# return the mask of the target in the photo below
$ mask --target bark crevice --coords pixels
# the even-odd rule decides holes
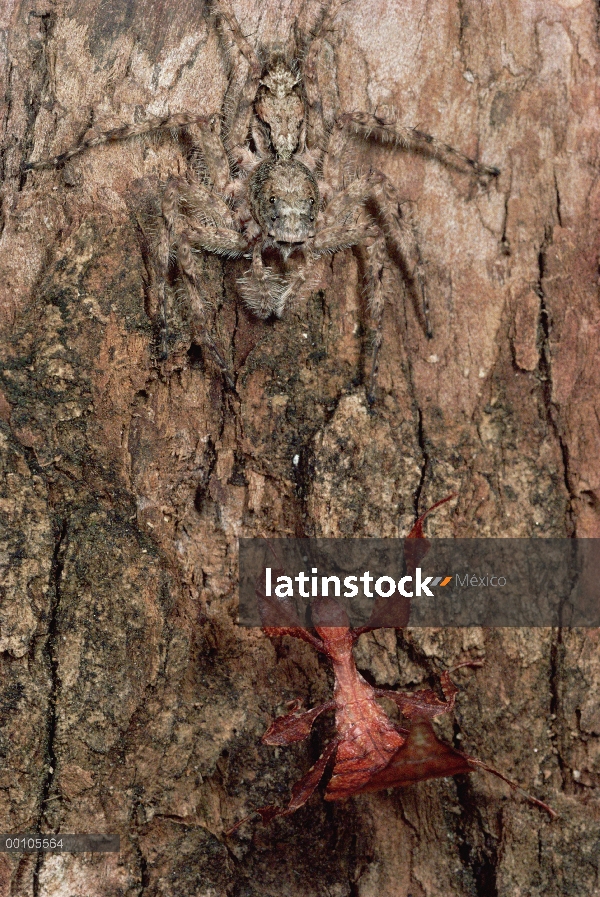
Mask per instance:
[[[58,640],[60,636],[59,613],[61,598],[61,583],[63,574],[64,558],[67,547],[68,519],[63,519],[57,522],[55,541],[49,580],[50,608],[46,639],[43,650],[50,678],[50,686],[46,714],[45,755],[46,775],[42,786],[39,812],[35,827],[36,832],[43,832],[45,824],[46,803],[55,796],[53,790],[59,756],[56,739],[58,712],[61,685],[58,658]],[[40,897],[39,878],[46,854],[41,850],[37,855],[33,876],[33,897]]]

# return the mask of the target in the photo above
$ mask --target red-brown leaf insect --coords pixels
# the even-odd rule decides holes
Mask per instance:
[[[325,791],[325,801],[343,800],[353,795],[412,784],[429,779],[467,773],[481,769],[498,777],[515,789],[521,790],[518,785],[490,766],[457,750],[441,741],[435,733],[431,721],[433,717],[453,712],[457,690],[447,670],[440,675],[441,696],[429,689],[406,693],[372,687],[357,670],[351,647],[362,633],[385,625],[386,599],[376,604],[367,626],[350,630],[345,610],[332,598],[318,598],[312,604],[312,616],[316,635],[302,627],[292,610],[287,611],[289,626],[263,626],[268,636],[290,635],[308,642],[330,659],[335,675],[334,695],[332,700],[307,711],[300,710],[301,701],[295,702],[290,711],[273,722],[262,738],[264,745],[285,746],[309,737],[314,720],[323,712],[334,710],[336,733],[310,771],[293,786],[291,800],[285,808],[270,805],[255,809],[265,825],[277,817],[290,815],[303,806],[314,792],[329,766],[333,763],[333,770]],[[405,542],[405,560],[407,571],[411,573],[430,547],[423,533],[423,520],[433,510],[455,496],[451,495],[435,504],[417,520]],[[396,703],[403,718],[401,726],[392,722],[376,699],[385,697]],[[529,795],[525,795],[529,801],[555,817],[555,811],[545,803]],[[229,835],[250,817],[246,817],[229,830]],[[480,666],[480,663],[467,662],[457,666]],[[407,622],[410,610],[408,606],[402,610]],[[281,605],[277,617],[281,622]],[[267,606],[264,618],[269,616]]]

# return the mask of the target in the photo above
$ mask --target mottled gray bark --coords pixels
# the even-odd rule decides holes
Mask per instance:
[[[190,344],[184,303],[174,304],[169,362],[157,361],[157,332],[148,315],[148,265],[137,224],[148,227],[160,183],[186,165],[174,141],[125,143],[91,150],[64,170],[21,175],[20,164],[70,147],[92,125],[111,128],[147,112],[219,110],[228,78],[214,29],[198,0],[6,0],[0,12],[2,75],[2,230],[0,245],[3,371],[0,404],[3,591],[0,595],[0,817],[2,830],[110,831],[121,834],[121,855],[0,856],[0,895],[162,895],[206,897],[289,894],[370,897],[599,896],[600,667],[597,631],[507,630],[381,631],[360,640],[356,661],[378,683],[415,689],[433,670],[473,656],[486,660],[482,669],[461,672],[456,728],[447,719],[441,731],[551,803],[561,816],[555,823],[482,773],[326,804],[318,794],[298,813],[267,828],[248,826],[227,842],[221,833],[255,805],[286,801],[290,786],[311,766],[330,733],[326,719],[310,741],[278,751],[259,742],[270,720],[295,696],[310,706],[331,696],[331,672],[309,645],[291,640],[274,645],[261,633],[236,627],[237,539],[241,534],[403,536],[420,510],[454,490],[459,502],[430,520],[428,533],[437,535],[600,536],[598,221],[600,214],[597,4],[589,0],[353,0],[343,7],[336,33],[321,45],[319,75],[327,101],[349,112],[394,105],[400,118],[503,170],[489,189],[425,157],[366,146],[360,164],[383,169],[406,198],[417,226],[430,297],[434,339],[427,340],[396,269],[384,272],[388,300],[375,405],[366,403],[369,345],[358,264],[348,250],[322,265],[322,290],[273,324],[254,321],[237,300],[236,281],[248,263],[199,257],[203,286],[214,305],[215,333],[237,377],[238,399],[224,390],[218,371]],[[300,5],[238,1],[234,5],[251,42],[273,42],[287,33]]]

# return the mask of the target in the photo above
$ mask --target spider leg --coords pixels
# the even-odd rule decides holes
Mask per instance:
[[[427,336],[431,336],[428,299],[426,294],[420,254],[412,227],[401,215],[395,189],[389,180],[380,172],[373,172],[355,180],[334,196],[324,210],[323,226],[318,230],[313,242],[314,251],[319,254],[368,243],[361,252],[366,270],[366,287],[369,307],[374,333],[369,392],[371,397],[382,338],[381,329],[385,298],[381,277],[384,265],[386,248],[407,279],[413,298],[417,299],[421,307]],[[364,208],[370,214],[371,222],[362,222],[358,214]],[[373,220],[380,226],[374,229]]]
[[[161,309],[162,355],[166,356],[167,340],[167,298],[166,283],[173,247],[177,247],[177,262],[186,284],[190,300],[195,338],[208,349],[223,374],[228,385],[233,388],[233,379],[223,358],[207,328],[206,302],[202,297],[191,246],[195,245],[214,253],[231,256],[240,255],[247,250],[247,241],[243,235],[231,227],[232,221],[231,211],[227,203],[203,185],[173,177],[168,182],[163,193],[161,208],[161,225],[157,249],[158,285],[158,297]],[[186,229],[179,228],[179,211],[182,204],[196,218],[200,217],[207,223],[194,226],[188,220]]]
[[[219,115],[213,114],[196,125],[192,124],[187,130],[193,142],[200,147],[202,157],[205,163],[209,180],[215,189],[223,194],[230,193],[232,184],[230,163],[221,136],[221,120]]]
[[[167,298],[166,282],[174,244],[178,247],[178,262],[187,284],[193,318],[202,331],[201,341],[208,349],[223,373],[228,385],[233,387],[233,380],[216,345],[204,326],[206,317],[204,300],[200,296],[190,242],[214,253],[231,256],[242,255],[247,249],[247,241],[235,228],[235,222],[229,205],[219,194],[200,183],[172,177],[166,185],[161,202],[161,223],[154,261],[157,295],[160,318],[160,356],[164,359],[168,355]],[[83,140],[80,144],[55,157],[24,165],[27,170],[57,166],[89,148],[108,142],[126,139],[155,131],[188,128],[199,144],[207,166],[209,176],[217,191],[231,192],[231,175],[228,158],[220,136],[220,122],[216,115],[207,117],[182,113],[165,117],[150,116],[145,122],[113,129]],[[188,214],[202,222],[196,227],[190,228],[189,235],[177,235],[175,225],[180,205],[184,205]]]
[[[212,8],[217,16],[226,22],[231,32],[232,37],[239,50],[246,59],[252,69],[260,76],[262,67],[254,49],[244,35],[229,1],[230,0],[212,0]]]
[[[349,247],[355,247],[362,261],[365,271],[365,287],[373,330],[372,348],[368,395],[370,401],[373,393],[378,356],[382,341],[382,320],[385,303],[385,296],[381,278],[386,257],[385,240],[378,229],[366,224],[345,224],[324,228],[317,233],[314,242],[315,253],[336,252]]]
[[[367,202],[374,210],[384,232],[386,245],[398,267],[402,270],[407,279],[418,311],[420,307],[426,335],[430,339],[433,335],[430,319],[429,301],[425,285],[421,255],[411,221],[401,209],[400,201],[395,188],[391,181],[381,173],[374,173],[368,176],[371,187]]]
[[[230,389],[235,390],[235,383],[228,366],[209,331],[208,331],[206,314],[207,304],[201,294],[192,253],[192,249],[187,233],[181,233],[178,239],[178,246],[177,259],[179,267],[185,279],[189,295],[193,321],[193,338],[196,343],[204,346],[209,351],[227,384]]]
[[[341,8],[347,0],[330,0],[322,6],[314,25],[302,40],[298,41],[298,49],[302,64],[302,71],[307,110],[307,134],[306,138],[308,149],[323,148],[326,142],[326,137],[334,122],[338,107],[335,86],[332,82],[323,85],[319,83],[317,69],[319,54],[319,40],[328,32],[332,30],[334,21]]]
[[[143,122],[125,125],[85,138],[81,142],[56,156],[34,162],[24,163],[23,170],[35,170],[56,167],[88,149],[106,143],[124,140],[153,132],[184,129],[192,125],[208,125],[211,119],[205,116],[182,113],[177,113],[172,115],[162,116],[150,116]]]
[[[167,183],[163,196],[163,204],[162,213],[165,220],[171,220],[180,206],[187,216],[193,220],[202,224],[206,223],[235,230],[236,225],[233,213],[229,204],[217,191],[195,179],[172,176]],[[174,187],[176,191],[176,207],[173,207],[173,199],[166,201],[167,195]]]
[[[242,234],[235,230],[226,227],[208,226],[190,228],[186,231],[188,241],[193,245],[212,253],[232,258],[238,257],[244,254],[248,247],[246,239]]]
[[[338,120],[330,130],[322,147],[321,157],[318,164],[322,179],[321,190],[325,200],[330,200],[327,205],[328,211],[331,204],[330,195],[334,200],[337,194],[343,192],[346,186],[355,180],[358,166],[356,156],[356,141],[353,134]]]
[[[306,144],[309,150],[322,148],[326,140],[326,135],[332,123],[325,114],[323,101],[324,93],[319,84],[317,73],[317,63],[318,55],[316,51],[311,49],[307,56],[303,66],[303,79],[306,102]]]
[[[324,34],[332,30],[335,20],[341,9],[349,0],[327,0],[327,2],[323,3],[315,22],[303,41],[302,45],[298,47],[301,58],[305,59],[314,42]]]
[[[385,240],[380,237],[361,251],[361,247],[357,247],[364,263],[365,277],[365,286],[373,328],[371,356],[371,367],[369,378],[368,398],[369,402],[373,401],[375,379],[378,367],[378,360],[383,338],[382,333],[385,304],[385,296],[382,279],[386,256]]]
[[[161,217],[156,250],[157,286],[161,336],[160,341],[160,356],[162,360],[168,356],[167,299],[166,283],[175,237],[175,223],[179,206],[179,192],[180,184],[178,179],[171,178],[167,183],[163,192],[161,204]]]
[[[256,53],[244,35],[228,0],[213,0],[212,7],[218,18],[225,22],[229,29],[232,38],[239,51],[249,63],[249,69],[246,80],[239,95],[236,97],[234,107],[230,116],[228,114],[227,142],[229,148],[245,145],[253,113],[253,105],[257,94],[262,71],[262,65]]]
[[[368,113],[356,112],[342,115],[339,121],[340,126],[346,128],[352,133],[365,139],[372,139],[384,144],[390,144],[414,151],[427,153],[449,166],[471,171],[483,182],[500,175],[500,171],[497,167],[487,166],[469,157],[460,151],[432,136],[416,129],[403,126],[394,121],[385,119]]]
[[[365,290],[372,327],[371,362],[369,378],[368,397],[369,401],[373,400],[374,385],[378,364],[379,353],[382,343],[382,323],[385,306],[385,294],[382,281],[383,271],[387,257],[385,242],[385,238],[380,234],[373,239],[374,234],[371,228],[355,228],[329,228],[332,238],[339,230],[339,243],[328,251],[334,251],[351,246],[355,247],[355,251],[361,260],[364,270]]]

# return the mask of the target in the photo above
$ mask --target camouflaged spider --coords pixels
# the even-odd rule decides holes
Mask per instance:
[[[195,147],[188,176],[169,178],[162,196],[160,229],[154,254],[158,300],[162,315],[163,346],[166,350],[166,286],[172,272],[180,276],[188,288],[193,323],[193,339],[208,348],[230,386],[234,386],[230,372],[207,327],[207,308],[193,255],[201,250],[227,257],[251,257],[251,268],[238,285],[246,306],[259,318],[280,317],[289,303],[306,297],[315,286],[314,260],[352,246],[362,254],[369,308],[374,332],[371,378],[372,387],[380,342],[384,297],[380,274],[388,254],[403,272],[421,313],[427,334],[432,335],[420,255],[412,227],[403,217],[395,188],[385,175],[375,170],[348,178],[348,156],[354,138],[360,137],[424,152],[486,180],[499,175],[499,169],[481,164],[425,133],[369,113],[328,114],[324,109],[316,73],[318,38],[332,30],[336,15],[347,0],[327,0],[314,25],[304,37],[294,30],[293,47],[254,51],[241,29],[228,0],[212,0],[212,8],[228,48],[244,58],[249,69],[242,90],[222,116],[179,113],[117,128],[86,138],[78,145],[53,158],[25,164],[26,170],[58,166],[77,154],[98,144],[161,131],[187,132]]]

